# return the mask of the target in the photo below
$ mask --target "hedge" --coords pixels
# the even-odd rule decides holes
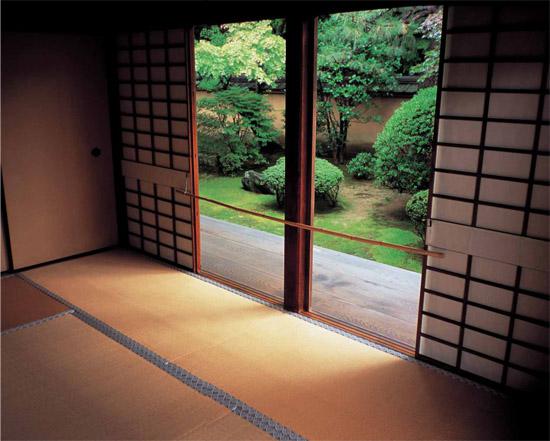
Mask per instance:
[[[428,190],[421,190],[413,195],[406,204],[406,214],[411,220],[418,235],[425,241],[426,224],[428,207]]]
[[[375,159],[372,153],[368,152],[362,152],[357,154],[354,158],[350,160],[347,166],[348,171],[354,178],[359,179],[372,179],[374,176],[374,171]]]
[[[419,91],[412,99],[402,104],[393,114],[377,137],[374,146],[376,156],[375,167],[376,180],[383,185],[396,189],[401,192],[406,191],[412,193],[428,187],[430,175],[433,131],[436,99],[436,87],[430,87]]]

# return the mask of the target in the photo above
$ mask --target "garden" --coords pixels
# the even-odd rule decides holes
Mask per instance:
[[[315,226],[397,244],[422,247],[424,239],[431,157],[441,19],[440,8],[424,6],[337,14],[320,18],[318,40],[317,157],[315,161]],[[196,65],[199,93],[197,123],[199,140],[200,195],[277,217],[284,217],[285,186],[284,135],[284,110],[273,108],[274,97],[284,95],[285,51],[285,25],[282,19],[196,28]],[[319,246],[418,272],[421,268],[421,259],[397,250],[369,246],[316,233],[313,242]],[[241,214],[207,203],[201,203],[200,214],[282,236],[285,228],[280,224]],[[415,88],[387,119],[381,116],[384,99],[393,97],[400,89],[403,78],[414,79]],[[350,148],[350,133],[362,126],[375,127],[375,139]]]

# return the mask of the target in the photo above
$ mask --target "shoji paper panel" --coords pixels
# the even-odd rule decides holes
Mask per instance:
[[[548,6],[507,3],[501,6],[448,6],[437,126],[438,130],[430,218],[427,238],[428,248],[445,252],[444,259],[428,258],[425,271],[418,353],[422,357],[436,361],[460,372],[513,388],[527,389],[541,383],[548,376],[549,278],[549,219],[548,90]]]
[[[177,192],[178,188],[191,190],[190,167],[190,92],[188,55],[189,45],[187,30],[181,29],[147,32],[137,32],[119,35],[117,41],[117,79],[120,116],[120,144],[128,226],[128,241],[130,246],[187,268],[193,268],[192,202],[190,198]]]

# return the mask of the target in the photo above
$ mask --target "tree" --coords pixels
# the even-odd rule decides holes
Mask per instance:
[[[200,32],[200,37],[195,46],[196,70],[200,88],[207,90],[228,89],[233,78],[242,77],[257,83],[259,88],[270,88],[274,86],[276,81],[285,75],[285,40],[274,32],[274,26],[280,27],[279,22],[274,25],[268,20],[263,21],[239,23],[203,28]]]
[[[212,96],[200,99],[197,104],[198,109],[197,122],[200,148],[199,157],[215,156],[220,173],[227,175],[231,175],[241,171],[245,165],[260,165],[266,162],[260,151],[261,147],[274,140],[278,134],[269,115],[271,107],[265,96],[239,87],[232,87],[226,90],[215,92]]]
[[[420,29],[424,40],[428,42],[428,46],[425,52],[424,57],[422,62],[414,66],[410,70],[411,73],[420,75],[418,81],[422,87],[427,87],[436,85],[439,72],[439,64],[440,46],[442,27],[442,8],[438,7],[429,14],[421,24]]]
[[[342,163],[344,159],[349,128],[352,120],[359,119],[368,122],[359,111],[358,106],[363,104],[366,109],[373,106],[373,94],[391,91],[397,84],[397,77],[405,72],[417,62],[425,44],[415,37],[419,24],[411,12],[415,8],[390,9],[336,14],[320,19],[318,38],[318,126],[325,134],[334,159]],[[376,116],[369,120],[379,120]],[[402,19],[406,14],[409,19]]]

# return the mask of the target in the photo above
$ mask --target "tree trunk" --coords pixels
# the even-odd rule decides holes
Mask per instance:
[[[347,145],[348,131],[350,122],[347,119],[344,124],[344,131],[342,135],[342,154],[341,163],[342,165],[345,161],[346,154],[347,150]]]
[[[348,129],[349,125],[349,121],[340,119],[339,129],[338,155],[337,160],[338,158],[338,163],[343,164],[345,161],[345,156],[347,144]]]
[[[231,77],[230,77],[223,79],[223,78],[221,79],[222,85],[222,90],[227,90],[229,87],[231,83]]]

